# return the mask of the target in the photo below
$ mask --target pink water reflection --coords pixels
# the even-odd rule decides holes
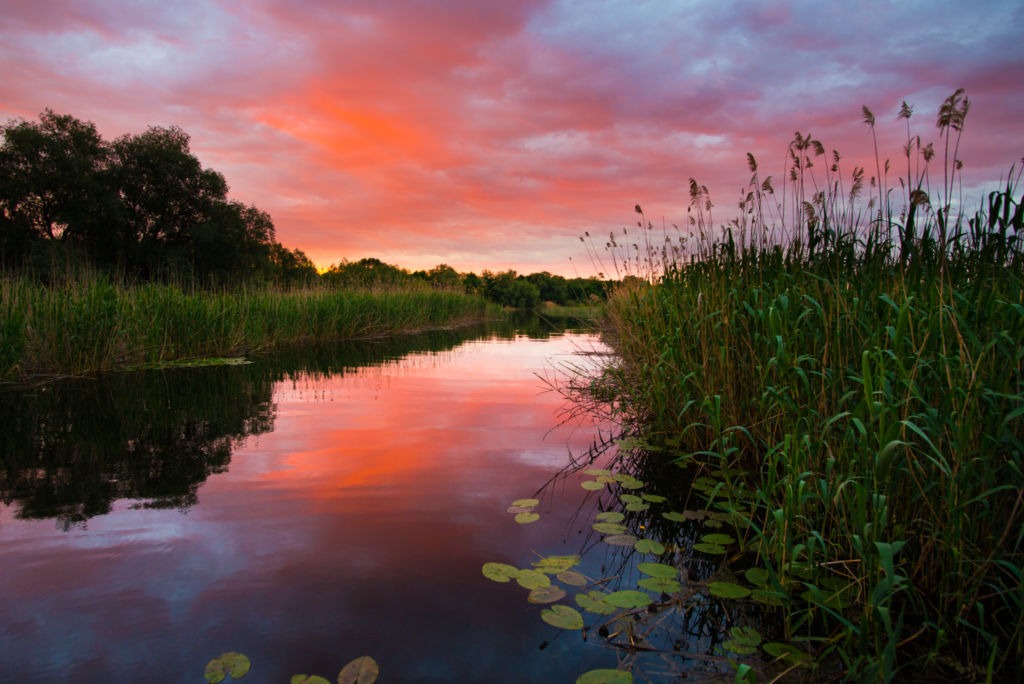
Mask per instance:
[[[389,364],[332,375],[301,375],[274,387],[275,430],[243,440],[235,449],[228,472],[211,477],[199,490],[199,504],[186,512],[138,510],[126,503],[82,528],[63,533],[40,521],[4,521],[0,536],[5,569],[0,574],[5,603],[0,610],[0,656],[23,681],[48,681],[72,672],[82,682],[160,671],[160,681],[196,681],[206,660],[228,649],[250,653],[264,681],[283,681],[301,671],[332,677],[347,659],[365,653],[375,655],[392,681],[502,681],[512,671],[524,681],[572,680],[582,667],[577,645],[564,638],[541,653],[537,645],[552,636],[522,595],[481,578],[480,566],[491,559],[525,566],[539,554],[573,552],[573,530],[565,523],[584,494],[573,482],[543,494],[540,523],[516,526],[505,509],[513,499],[531,495],[593,439],[595,426],[573,422],[551,429],[562,420],[565,402],[538,377],[597,343],[588,336],[570,334],[548,340],[474,341],[447,352],[414,354]]]

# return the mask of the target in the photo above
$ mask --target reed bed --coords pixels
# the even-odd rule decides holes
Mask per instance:
[[[319,289],[297,290],[254,289],[225,292],[191,291],[178,286],[150,284],[119,288],[103,278],[85,275],[48,288],[24,278],[3,278],[0,294],[0,380],[21,380],[38,375],[77,375],[202,358],[244,356],[288,345],[376,337],[397,333],[448,326],[481,319],[487,315],[487,305],[481,297],[424,289],[361,291]]]
[[[835,152],[829,176],[814,180],[807,169],[825,150],[800,134],[789,147],[788,192],[780,198],[750,158],[751,189],[740,201],[741,216],[715,231],[708,190],[691,180],[690,230],[660,235],[642,218],[634,234],[611,235],[605,254],[626,277],[607,302],[607,337],[619,357],[590,382],[605,397],[613,397],[618,417],[673,454],[677,462],[715,479],[710,505],[734,512],[750,553],[742,561],[767,569],[784,636],[825,663],[838,663],[850,681],[887,681],[935,676],[962,681],[1021,681],[1024,658],[1024,255],[1024,204],[1013,168],[1005,186],[987,195],[976,212],[957,211],[952,193],[960,166],[953,153],[941,183],[929,188],[927,149],[908,135],[907,181],[900,183],[905,206],[893,207],[891,188],[872,178],[867,207],[859,203],[864,171],[856,169],[844,188]],[[940,142],[955,151],[968,106],[960,90],[939,111]],[[641,240],[645,249],[621,247]]]

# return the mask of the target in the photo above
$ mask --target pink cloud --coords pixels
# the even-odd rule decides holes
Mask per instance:
[[[585,229],[600,235],[632,222],[636,202],[669,223],[685,221],[686,185],[692,175],[710,187],[723,222],[747,178],[746,152],[755,153],[764,175],[783,175],[786,144],[799,129],[843,153],[843,167],[874,166],[869,130],[860,122],[862,104],[873,108],[882,152],[897,165],[905,130],[895,116],[900,100],[916,105],[912,126],[926,140],[936,140],[934,109],[951,90],[964,86],[974,101],[961,149],[969,188],[995,182],[1023,153],[1018,139],[1024,99],[1014,84],[1024,68],[1024,50],[1012,29],[1024,19],[1015,3],[992,3],[984,13],[954,2],[865,7],[773,2],[745,12],[720,3],[557,2],[487,3],[454,0],[441,3],[284,3],[18,3],[7,12],[0,36],[0,66],[8,76],[0,86],[0,116],[32,118],[46,106],[95,122],[108,139],[152,125],[180,125],[192,135],[194,153],[227,176],[234,197],[271,212],[280,240],[324,263],[372,256],[415,269],[445,261],[465,270],[517,268],[571,273],[587,263],[577,238]]]

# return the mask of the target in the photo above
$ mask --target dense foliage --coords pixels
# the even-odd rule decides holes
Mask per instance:
[[[683,237],[648,241],[648,258],[619,264],[644,276],[619,289],[609,300],[609,339],[621,358],[596,383],[603,396],[615,397],[620,416],[699,474],[712,475],[711,504],[740,516],[739,532],[756,553],[742,560],[764,570],[788,640],[827,663],[838,661],[851,681],[887,681],[923,672],[942,678],[1019,681],[1024,655],[1024,238],[1024,203],[1012,171],[1006,186],[989,194],[978,212],[954,216],[953,190],[960,166],[954,151],[941,182],[930,188],[927,170],[934,149],[907,135],[906,206],[893,211],[885,183],[872,178],[868,211],[857,207],[864,171],[856,168],[847,191],[840,192],[838,153],[819,187],[810,170],[825,148],[808,136],[798,135],[789,148],[791,196],[779,201],[751,158],[751,190],[741,202],[742,215],[713,238],[708,190],[691,180],[691,223],[697,246]],[[960,90],[945,102],[936,120],[945,148],[955,150],[968,108]],[[909,120],[910,108],[904,104],[899,115]]]
[[[316,269],[300,250],[287,250],[275,240],[274,224],[266,212],[228,199],[226,181],[220,173],[203,167],[189,149],[190,137],[178,127],[152,127],[139,135],[125,135],[111,142],[102,139],[93,124],[47,110],[36,121],[14,120],[0,127],[0,266],[7,270],[29,270],[45,279],[85,264],[134,281],[160,279],[207,284],[228,284],[258,280],[290,283],[315,279]]]

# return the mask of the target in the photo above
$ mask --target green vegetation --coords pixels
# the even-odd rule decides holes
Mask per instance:
[[[228,652],[210,660],[206,665],[204,677],[209,684],[218,684],[228,679],[242,679],[249,673],[251,666],[249,658],[243,654],[235,652]],[[351,661],[342,668],[336,678],[337,684],[372,684],[378,679],[380,670],[378,663],[371,656],[361,656]],[[290,678],[291,684],[329,684],[329,680],[318,675],[297,674]]]
[[[328,290],[324,288],[300,289],[245,288],[229,292],[189,291],[172,285],[146,284],[129,287],[116,286],[101,278],[87,278],[53,286],[43,286],[23,277],[4,277],[0,294],[0,380],[16,380],[39,374],[84,374],[192,359],[240,357],[288,345],[375,337],[480,320],[488,315],[488,305],[481,297],[429,289],[369,292]]]
[[[928,170],[936,149],[910,133],[911,108],[904,102],[898,116],[907,122],[904,171],[897,171],[899,188],[890,186],[887,160],[867,187],[861,167],[844,180],[838,154],[799,132],[788,147],[789,171],[779,196],[749,156],[751,180],[737,219],[715,232],[708,190],[691,179],[688,232],[658,236],[637,207],[643,251],[620,251],[616,242],[638,241],[624,230],[608,244],[618,273],[629,278],[610,298],[607,309],[608,338],[619,358],[588,382],[594,397],[612,400],[618,417],[699,479],[707,505],[731,515],[749,553],[738,558],[753,568],[762,592],[778,604],[782,642],[814,653],[819,663],[838,663],[852,681],[885,681],[932,672],[957,679],[1018,681],[1024,674],[1024,437],[1024,198],[1017,194],[1018,172],[969,215],[955,195],[961,164],[956,153],[970,103],[960,90],[945,100],[936,117],[944,176],[933,184]],[[702,541],[706,554],[726,546],[719,538]],[[865,107],[864,121],[874,133],[875,118]],[[891,205],[894,195],[906,198],[901,208]]]

